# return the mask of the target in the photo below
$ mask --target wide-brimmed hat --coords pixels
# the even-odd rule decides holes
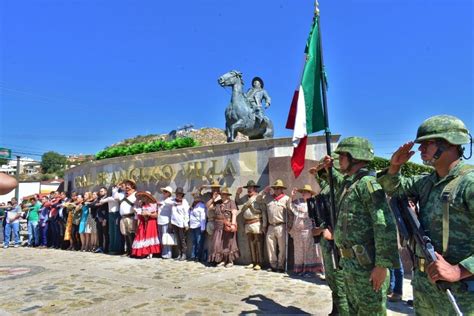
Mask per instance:
[[[223,187],[220,192],[221,195],[224,194],[231,196],[232,195],[227,187]]]
[[[184,189],[181,187],[177,187],[175,193],[175,195],[179,194],[183,194],[184,196],[185,192],[184,194]]]
[[[141,191],[136,193],[136,198],[142,200],[147,203],[157,203],[157,202],[156,198],[149,192]]]
[[[223,186],[221,185],[220,185],[218,180],[212,180],[211,184],[208,186],[211,188],[220,188]]]
[[[258,188],[261,186],[257,184],[256,185],[255,181],[251,180],[249,180],[246,185],[247,186],[242,187],[245,188],[253,187]]]
[[[278,188],[287,189],[284,184],[282,180],[281,179],[277,179],[274,183],[275,184],[271,185],[271,188]]]
[[[135,181],[132,179],[127,179],[122,182],[124,184],[128,183],[133,187],[131,188],[136,189],[136,181]]]
[[[173,189],[169,186],[167,186],[160,189],[161,192],[165,191],[170,193],[171,194],[173,193]]]
[[[298,192],[303,193],[305,191],[309,192],[313,195],[317,194],[316,193],[312,188],[311,185],[307,184],[302,187],[304,188],[297,189]]]

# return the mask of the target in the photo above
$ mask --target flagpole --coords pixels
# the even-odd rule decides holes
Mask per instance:
[[[318,39],[319,43],[319,52],[321,67],[321,85],[323,106],[325,126],[325,134],[327,155],[331,156],[331,133],[329,128],[329,124],[327,102],[327,87],[323,56],[322,39],[322,35],[320,23],[320,18],[319,5],[318,0],[315,0],[315,14],[318,18],[317,21],[317,25],[319,33]],[[333,171],[331,166],[328,171],[329,178],[330,196],[330,225],[333,232],[334,232],[336,221],[335,198],[335,194],[333,176]],[[332,259],[333,267],[336,271],[338,268],[338,255],[337,250],[333,241],[330,242],[331,248],[331,255]]]

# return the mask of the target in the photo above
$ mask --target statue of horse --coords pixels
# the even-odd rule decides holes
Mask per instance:
[[[266,115],[261,122],[257,122],[254,111],[252,109],[247,98],[243,92],[243,86],[242,73],[234,70],[224,74],[218,78],[218,82],[222,87],[231,86],[232,90],[231,102],[227,107],[225,111],[226,125],[226,130],[227,142],[233,142],[238,131],[252,139],[273,138],[273,123]]]

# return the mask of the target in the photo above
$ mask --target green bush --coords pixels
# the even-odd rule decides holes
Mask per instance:
[[[426,166],[410,162],[408,162],[402,166],[401,171],[402,175],[406,176],[410,176],[417,175],[424,173],[431,173],[433,170],[433,168]],[[384,169],[389,167],[390,163],[390,160],[383,158],[379,157],[375,157],[374,160],[369,163],[369,168],[378,171],[380,171]]]
[[[96,159],[98,160],[116,157],[146,153],[161,151],[166,150],[171,150],[181,148],[194,147],[200,145],[197,141],[192,138],[188,137],[182,138],[177,138],[171,141],[156,140],[151,142],[146,142],[136,143],[129,145],[121,145],[108,148],[101,151],[96,154]]]

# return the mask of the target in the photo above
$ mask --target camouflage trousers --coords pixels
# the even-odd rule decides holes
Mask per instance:
[[[328,242],[323,238],[322,238],[320,242],[322,253],[325,271],[325,275],[328,285],[332,292],[333,305],[337,308],[339,315],[349,315],[349,306],[347,300],[345,289],[344,278],[343,273],[341,269],[337,270],[334,269],[329,246]]]
[[[387,275],[380,290],[376,293],[373,289],[371,281],[369,280],[371,271],[361,267],[355,259],[341,259],[342,270],[344,278],[346,294],[349,306],[350,315],[372,315],[386,315],[386,311],[387,291],[389,286],[390,276],[387,269]]]
[[[429,281],[426,274],[419,271],[415,271],[414,281],[412,281],[414,297],[414,306],[416,315],[456,315],[455,311],[449,300],[447,295],[444,291],[440,290],[433,284]],[[452,283],[451,291],[456,300],[459,307],[463,315],[474,315],[474,292],[469,292],[462,290],[460,282]]]

